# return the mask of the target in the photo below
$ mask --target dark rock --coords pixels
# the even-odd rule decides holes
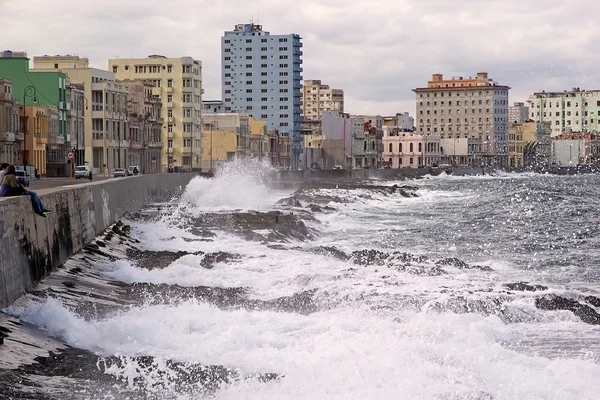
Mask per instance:
[[[457,258],[448,258],[440,260],[436,263],[443,266],[452,266],[461,269],[467,268],[468,267],[467,263]]]
[[[552,311],[561,310],[570,311],[584,322],[588,324],[596,325],[600,325],[600,315],[591,307],[581,303],[574,299],[570,299],[555,295],[551,295],[543,297],[535,299],[535,304],[538,309]]]
[[[232,260],[236,260],[241,258],[240,255],[224,252],[217,252],[213,253],[209,253],[205,254],[201,262],[201,266],[208,269],[212,269],[216,263],[225,262]]]
[[[509,290],[520,291],[530,291],[528,292],[544,291],[548,289],[548,287],[541,285],[532,285],[527,282],[515,282],[517,283],[513,283],[505,284],[505,285]]]
[[[277,203],[279,205],[281,205],[293,207],[302,207],[302,205],[300,201],[294,197],[292,195],[292,197],[280,199]]]
[[[351,258],[355,264],[366,266],[373,265],[384,265],[384,261],[389,258],[389,254],[381,251],[370,249],[372,250],[364,250],[356,251],[352,252]]]
[[[323,208],[320,206],[316,204],[310,204],[306,207],[309,209],[313,212],[323,212]]]
[[[342,251],[333,246],[319,246],[319,247],[311,249],[309,250],[312,252],[319,254],[333,257],[343,261],[348,261],[351,257]]]
[[[127,257],[134,262],[138,268],[153,269],[161,269],[167,267],[180,258],[187,255],[197,255],[202,254],[202,252],[190,253],[183,251],[174,252],[166,251],[152,251],[129,248],[126,252]]]
[[[590,295],[585,297],[585,301],[595,307],[600,307],[600,298],[593,296]]]

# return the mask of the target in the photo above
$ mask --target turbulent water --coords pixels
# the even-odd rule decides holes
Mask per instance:
[[[597,399],[600,392],[600,277],[599,220],[600,175],[562,176],[523,174],[465,177],[439,176],[415,181],[315,182],[291,189],[269,189],[270,170],[259,165],[231,165],[214,179],[194,178],[183,193],[167,204],[157,204],[119,224],[71,260],[36,289],[5,310],[5,332],[37,328],[56,340],[44,344],[52,355],[39,357],[34,365],[0,371],[0,389],[16,398],[73,399],[438,399],[442,400],[561,399]]]

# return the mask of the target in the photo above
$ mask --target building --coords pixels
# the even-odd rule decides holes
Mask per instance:
[[[129,140],[130,148],[126,162],[127,166],[138,166],[143,174],[159,173],[163,170],[162,166],[166,157],[161,135],[162,131],[163,121],[161,114],[162,103],[158,96],[153,95],[154,85],[152,81],[141,79],[121,81],[128,89],[128,96],[129,100],[127,104],[128,118]]]
[[[74,153],[74,157],[73,164],[78,165],[84,162],[83,149],[85,126],[85,114],[91,110],[87,110],[85,96],[85,89],[83,84],[73,83],[67,77],[67,102],[69,103],[67,115],[67,142],[70,148]],[[48,165],[47,176],[70,176],[69,167],[61,169],[53,165]],[[50,152],[49,157],[49,164],[52,160],[60,158],[59,154],[54,155]]]
[[[202,113],[225,113],[225,107],[222,101],[220,100],[203,100],[202,103]]]
[[[340,89],[332,89],[327,85],[323,85],[320,80],[305,80],[303,87],[303,96],[302,100],[303,120],[316,121],[321,120],[322,111],[337,111],[343,114],[344,110],[344,91]]]
[[[107,71],[89,67],[89,60],[78,56],[69,55],[37,56],[33,58],[35,71],[60,71],[68,76],[70,82],[84,86],[84,96],[74,103],[76,110],[76,115],[83,115],[84,121],[83,143],[78,143],[79,134],[75,139],[75,143],[71,143],[76,154],[76,165],[86,165],[90,167],[94,175],[110,175],[117,168],[125,168],[129,145],[127,137],[127,99],[128,89],[115,80],[114,73]]]
[[[420,134],[437,136],[442,139],[467,138],[473,142],[469,148],[476,149],[481,141],[482,157],[485,163],[502,167],[508,164],[508,94],[510,87],[499,84],[489,78],[487,72],[480,72],[473,78],[454,77],[450,79],[444,79],[442,74],[433,74],[432,79],[425,87],[413,89],[416,95],[417,122],[416,131]],[[476,163],[477,154],[471,153],[467,155],[471,164]]]
[[[539,123],[535,122],[515,123],[511,122],[509,125],[509,166],[514,168],[540,166],[548,163],[550,154],[550,139],[551,127],[549,123]]]
[[[249,116],[250,142],[250,157],[257,158],[263,160],[268,160],[268,134],[267,125],[264,121],[256,120]]]
[[[8,79],[0,79],[0,163],[5,163],[14,164],[21,161],[20,156],[21,143],[23,136],[20,130],[20,106],[18,100],[12,97],[13,92],[12,81]]]
[[[200,126],[202,115],[202,62],[191,57],[170,58],[160,55],[151,55],[144,59],[110,59],[108,63],[110,69],[115,75],[117,79],[124,80],[142,79],[151,81],[154,87],[152,94],[162,101],[161,116],[165,122],[161,137],[161,141],[168,144],[164,150],[166,157],[161,158],[163,172],[169,166],[181,166],[197,170],[201,168],[202,144]]]
[[[529,96],[530,119],[539,122],[549,122],[552,127],[552,137],[571,132],[600,132],[600,90],[583,90],[577,87],[569,91],[557,92],[537,92]]]
[[[396,126],[383,126],[383,156],[384,165],[393,168],[417,168],[424,165],[433,165],[439,163],[442,155],[439,137],[434,135],[426,135],[406,130]]]
[[[244,113],[208,113],[203,116],[202,123],[202,135],[203,145],[209,146],[203,149],[203,155],[202,170],[214,172],[215,168],[222,162],[231,161],[237,158],[250,157],[250,122],[248,114]]]
[[[369,141],[374,140],[374,148],[370,147],[368,151],[365,152],[365,157],[369,159],[368,167],[373,168],[379,168],[382,162],[383,144],[382,140],[383,136],[383,124],[384,118],[379,115],[374,116],[372,115],[359,115],[355,117],[362,119],[364,121],[365,127],[364,131],[369,133]]]
[[[390,126],[398,128],[402,130],[409,131],[414,131],[414,117],[410,116],[408,112],[404,112],[402,113],[397,113],[393,116],[384,116],[382,122],[383,126]]]
[[[524,104],[526,103],[520,102],[514,102],[513,105],[509,107],[509,122],[514,123],[523,123],[529,120],[529,107]]]
[[[43,71],[29,70],[29,58],[25,52],[4,51],[0,55],[0,78],[9,78],[12,82],[12,97],[20,99],[23,106],[55,107],[58,118],[57,126],[51,126],[51,130],[56,130],[57,135],[51,135],[53,142],[49,144],[52,152],[55,156],[55,161],[63,164],[63,168],[66,168],[67,160],[66,154],[69,150],[67,144],[67,114],[69,107],[66,96],[67,79],[65,74],[58,70]],[[46,156],[38,160],[44,160],[44,165],[35,165],[40,170],[46,171]],[[32,126],[26,121],[22,121],[21,127],[26,128]],[[20,162],[29,163],[29,159],[24,158]],[[21,114],[22,118],[27,118],[22,109]],[[31,154],[24,150],[24,155]],[[25,140],[24,145],[29,142]]]
[[[226,31],[221,39],[222,73],[222,98],[226,112],[244,112],[256,119],[266,121],[268,131],[277,130],[282,137],[291,137],[292,146],[291,168],[303,168],[301,155],[303,150],[303,142],[301,126],[302,118],[301,102],[302,96],[302,41],[298,34],[273,35],[263,30],[261,25],[249,24],[237,24],[232,31]]]
[[[29,105],[24,107],[24,111],[22,111],[22,127],[25,133],[26,133],[22,150],[23,155],[21,159],[28,160],[27,164],[35,167],[41,175],[46,175],[47,155],[47,149],[51,143],[56,143],[57,136],[61,136],[58,129],[60,122],[58,109],[54,106],[47,106]]]

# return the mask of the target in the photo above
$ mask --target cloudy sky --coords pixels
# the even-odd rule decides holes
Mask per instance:
[[[205,99],[220,99],[220,38],[225,30],[232,30],[235,24],[250,22],[252,17],[273,34],[298,33],[304,38],[304,79],[320,79],[326,84],[345,90],[347,112],[390,114],[402,111],[414,112],[414,98],[411,89],[424,86],[434,72],[449,76],[470,76],[485,70],[499,83],[511,86],[511,101],[524,101],[532,91],[569,89],[576,86],[588,89],[600,89],[600,58],[596,52],[600,44],[599,7],[594,0],[373,0],[368,1],[348,0],[227,0],[129,0],[0,0],[0,40],[5,49],[27,51],[29,56],[49,54],[76,54],[89,57],[92,66],[107,69],[107,59],[113,57],[143,57],[156,53],[172,57],[187,55],[202,60]]]

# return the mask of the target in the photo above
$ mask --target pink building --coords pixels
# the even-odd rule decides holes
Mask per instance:
[[[429,166],[439,163],[442,156],[440,146],[440,137],[429,135],[423,135],[393,126],[383,126],[383,163],[393,168],[416,168],[420,165]]]

